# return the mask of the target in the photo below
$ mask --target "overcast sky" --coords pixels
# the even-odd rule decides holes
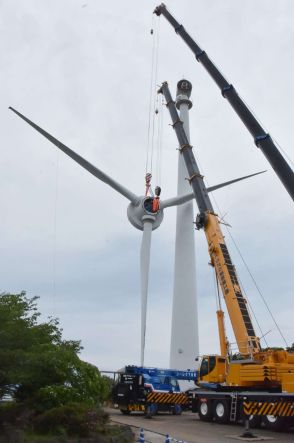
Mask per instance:
[[[115,370],[125,365],[139,362],[140,344],[139,254],[141,234],[130,225],[126,216],[127,200],[86,172],[8,110],[8,106],[14,107],[138,195],[143,194],[148,126],[152,43],[152,12],[157,3],[149,0],[105,1],[83,0],[0,0],[1,154],[0,160],[1,200],[0,230],[2,247],[0,273],[1,291],[14,292],[26,290],[28,296],[40,295],[39,307],[44,316],[59,316],[65,337],[81,339],[84,347],[82,357],[102,369]],[[213,82],[163,16],[160,23],[157,83],[167,80],[174,96],[177,82],[184,76],[193,83],[193,107],[190,113],[191,140],[202,171],[209,185],[267,168],[266,174],[215,193],[218,209],[232,227],[230,231],[290,345],[294,340],[293,311],[294,271],[293,267],[294,223],[293,203],[263,155],[254,145],[252,138]],[[207,52],[293,162],[294,58],[294,0],[169,0],[167,7]],[[168,209],[161,227],[153,235],[150,293],[148,311],[145,360],[147,365],[167,366],[169,359],[175,228],[175,209]],[[195,231],[200,341],[200,353],[218,353],[215,292],[204,233]],[[177,172],[177,145],[167,110],[160,107],[163,117],[163,149],[161,183],[163,197],[172,197],[176,194]],[[228,234],[228,246],[252,306],[270,345],[283,344]]]

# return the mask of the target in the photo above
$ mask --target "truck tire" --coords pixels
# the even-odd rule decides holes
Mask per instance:
[[[264,424],[266,429],[278,432],[279,431],[283,430],[284,427],[285,429],[285,424],[286,422],[284,417],[280,417],[272,415],[267,415],[263,417],[263,422]]]
[[[213,415],[212,403],[207,399],[203,399],[203,400],[207,400],[199,403],[198,413],[199,415],[200,420],[205,421],[212,421]]]
[[[131,411],[126,409],[120,409],[121,413],[125,415],[130,415]]]
[[[228,401],[224,400],[215,400],[213,404],[213,415],[216,422],[220,424],[226,424],[230,421],[229,405]]]

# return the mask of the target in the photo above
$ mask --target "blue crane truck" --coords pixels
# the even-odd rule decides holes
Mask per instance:
[[[188,395],[180,390],[178,380],[193,381],[197,380],[197,371],[186,370],[186,371],[170,369],[162,369],[150,367],[134,366],[130,365],[125,367],[124,371],[119,373],[119,379],[113,390],[113,402],[115,407],[119,409],[124,414],[129,414],[135,411],[145,413],[149,418],[159,412],[169,412],[175,415],[181,414],[182,410],[189,408],[189,399]]]

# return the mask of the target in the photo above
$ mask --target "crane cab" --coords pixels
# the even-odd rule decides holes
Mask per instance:
[[[198,380],[199,384],[206,383],[224,383],[226,378],[226,358],[222,356],[214,355],[206,355],[201,358]]]

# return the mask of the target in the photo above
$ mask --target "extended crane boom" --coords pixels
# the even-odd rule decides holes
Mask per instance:
[[[166,100],[166,105],[169,110],[180,147],[179,149],[183,156],[189,176],[189,180],[194,193],[197,204],[200,211],[196,220],[197,229],[204,228],[208,243],[208,248],[212,263],[215,268],[226,304],[240,353],[246,355],[250,355],[260,351],[259,339],[255,333],[247,306],[247,302],[243,295],[239,284],[234,265],[233,265],[220,228],[220,224],[209,197],[202,176],[199,171],[194,154],[183,127],[183,123],[180,119],[174,102],[171,96],[167,82],[164,82],[158,92],[163,94]]]
[[[226,80],[205,52],[198,45],[187,32],[183,26],[169,13],[165,5],[163,3],[155,9],[154,13],[158,16],[162,14],[174,28],[176,33],[179,34],[195,55],[197,61],[203,65],[220,89],[224,98],[227,98],[231,105],[251,134],[257,147],[259,147],[269,162],[293,200],[294,200],[294,173],[280,152],[269,134],[263,128],[259,123],[238,94],[233,85]]]

